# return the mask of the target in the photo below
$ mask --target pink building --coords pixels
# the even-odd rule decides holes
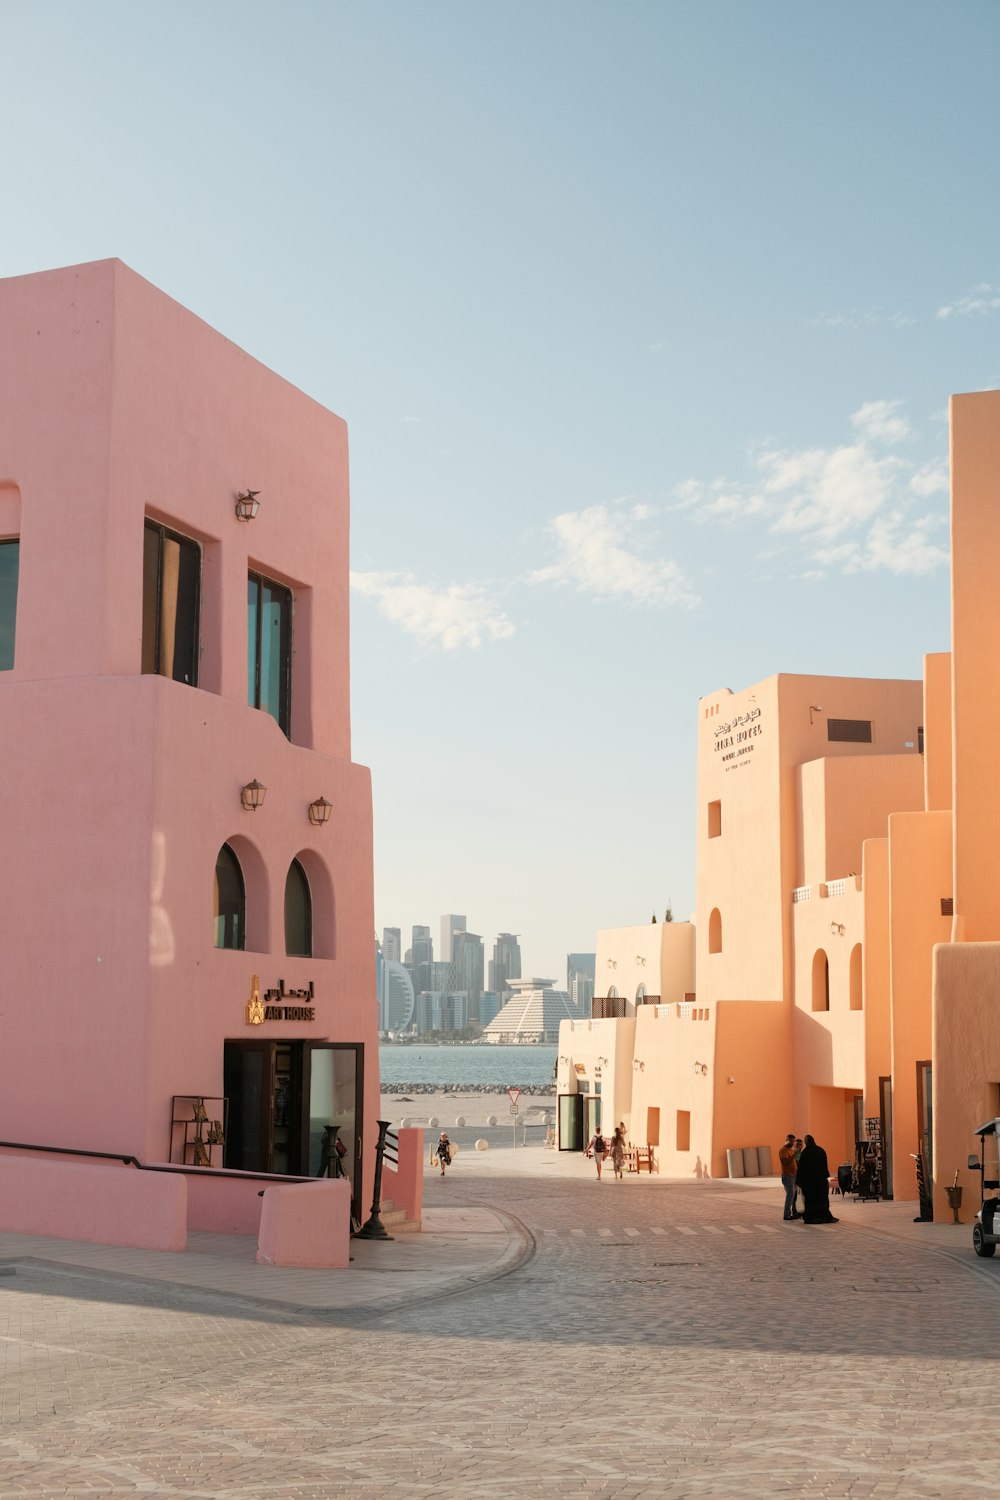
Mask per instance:
[[[0,1138],[4,1141],[312,1178],[320,1170],[325,1126],[339,1125],[356,1208],[370,1191],[379,1085],[373,958],[372,819],[369,771],[350,760],[347,431],[344,423],[115,260],[0,281],[0,814],[3,830]],[[259,491],[256,518],[239,519],[236,496]],[[35,1163],[40,1193],[49,1156],[17,1154]]]

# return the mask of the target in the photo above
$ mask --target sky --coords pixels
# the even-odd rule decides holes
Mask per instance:
[[[598,929],[693,911],[697,700],[780,672],[919,678],[925,651],[948,650],[947,397],[1000,384],[1000,195],[998,185],[1000,7],[992,0],[840,0],[836,6],[772,0],[298,0],[294,1],[0,0],[0,276],[115,256],[348,421],[352,457],[352,753],[374,777],[376,927],[430,925],[437,944],[440,914],[459,911],[490,948],[498,930],[521,933],[524,972],[563,980],[566,952],[593,950]]]

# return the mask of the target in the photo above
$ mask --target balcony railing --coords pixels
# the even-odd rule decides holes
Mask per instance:
[[[592,1019],[614,1019],[623,1018],[627,1015],[626,1007],[628,1002],[625,996],[593,996],[592,1001],[592,1008],[591,1015]]]

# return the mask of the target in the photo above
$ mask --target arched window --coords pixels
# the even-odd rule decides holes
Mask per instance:
[[[643,1005],[647,991],[645,984],[639,984],[636,991],[635,1000],[636,1007]]]
[[[851,1011],[860,1011],[863,1007],[862,944],[856,944],[852,950],[850,958],[849,992],[850,996],[849,1006]]]
[[[286,878],[284,902],[285,946],[286,955],[312,957],[312,905],[309,883],[302,866],[297,859],[292,859]]]
[[[216,862],[214,891],[215,947],[227,949],[245,949],[245,890],[241,866],[235,853],[227,842],[221,848]]]
[[[710,954],[722,952],[722,921],[720,912],[717,908],[712,910],[709,917],[708,934],[708,950]]]
[[[829,976],[829,966],[827,956],[824,950],[820,949],[815,952],[812,967],[812,1008],[813,1012],[824,1011],[829,1011],[830,1005]]]
[[[618,998],[618,991],[616,986],[613,985],[608,987],[607,996],[609,998]]]

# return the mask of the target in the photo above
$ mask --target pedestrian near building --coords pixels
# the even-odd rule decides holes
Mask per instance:
[[[795,1138],[793,1133],[789,1133],[784,1144],[779,1150],[779,1158],[781,1170],[781,1182],[785,1192],[784,1212],[783,1217],[785,1221],[793,1221],[799,1217],[796,1208],[797,1174],[797,1159],[795,1149]]]
[[[601,1179],[603,1162],[607,1149],[607,1143],[601,1132],[599,1126],[587,1146],[587,1155],[594,1159],[596,1166],[597,1180]]]
[[[437,1160],[440,1166],[440,1173],[442,1178],[445,1176],[446,1168],[451,1165],[451,1146],[446,1132],[442,1132],[439,1139],[436,1149],[436,1154]]]
[[[615,1130],[611,1143],[610,1153],[615,1179],[623,1180],[623,1171],[625,1151],[625,1142],[622,1127],[618,1126]]]
[[[807,1224],[831,1224],[839,1221],[831,1214],[829,1202],[829,1168],[826,1152],[816,1144],[813,1137],[807,1133],[805,1137],[805,1144],[798,1162],[796,1179],[803,1192],[805,1207],[802,1221]]]

